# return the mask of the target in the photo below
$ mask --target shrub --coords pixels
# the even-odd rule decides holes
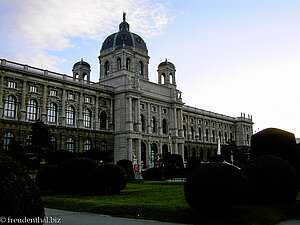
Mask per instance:
[[[201,166],[201,158],[199,157],[189,157],[188,159],[187,157],[186,172],[189,174],[194,171],[194,170],[200,166]]]
[[[252,159],[265,155],[271,155],[276,156],[280,158],[289,162],[296,170],[299,177],[300,173],[300,153],[298,148],[296,142],[294,134],[286,131],[274,128],[269,128],[259,132],[255,134],[251,137],[251,147],[250,154]]]
[[[91,171],[99,165],[95,162],[89,159],[79,158],[73,158],[75,159],[70,159],[62,162],[58,167],[58,176],[59,182],[58,191],[62,191],[68,193],[80,193],[87,192],[89,188],[87,184],[90,171]]]
[[[298,177],[296,172],[292,166],[287,162],[277,157],[267,155],[255,159],[249,162],[242,168],[242,172],[248,177],[250,185],[249,192],[249,197],[252,201],[261,202],[287,202],[295,199],[298,192]]]
[[[58,150],[60,151],[53,152],[49,152],[46,156],[46,160],[49,164],[58,165],[62,162],[69,159],[74,158],[74,154],[68,151],[64,150]]]
[[[133,165],[131,161],[129,160],[124,159],[119,161],[118,160],[117,165],[123,168],[127,174],[128,180],[129,181],[135,180],[135,174],[133,169]]]
[[[118,193],[122,190],[126,188],[127,182],[127,175],[125,171],[120,166],[113,164],[104,164],[95,168],[90,172],[89,177],[89,182],[88,180],[89,185],[92,189],[90,190],[94,193]]]
[[[34,183],[30,178],[25,172],[25,168],[15,161],[10,157],[0,153],[0,215],[8,218],[9,216],[12,218],[23,218],[26,216],[27,218],[44,217],[44,210],[41,198],[38,189]]]
[[[182,156],[178,154],[168,154],[170,155],[166,155],[166,159],[164,159],[164,177],[167,178],[181,177],[185,177],[185,173],[184,168]]]
[[[36,183],[41,190],[55,190],[57,183],[58,185],[57,175],[58,177],[57,168],[59,168],[55,165],[46,165],[39,170],[36,177]]]
[[[162,180],[163,174],[163,173],[162,169],[158,168],[157,168],[153,167],[155,168],[150,168],[146,170],[142,171],[142,176],[144,180],[153,181],[158,181]]]
[[[195,170],[188,176],[184,189],[185,199],[194,209],[204,211],[202,212],[208,213],[212,211],[216,214],[220,212],[224,212],[232,208],[234,204],[239,202],[243,199],[247,189],[247,178],[241,173],[239,169],[228,164],[222,163],[208,163],[202,165]]]

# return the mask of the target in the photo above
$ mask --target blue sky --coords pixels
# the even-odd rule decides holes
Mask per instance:
[[[171,0],[129,0],[125,1],[113,0],[109,1],[99,0],[13,0],[0,0],[0,57],[10,60],[67,74],[71,74],[73,64],[82,58],[92,65],[92,81],[97,81],[99,72],[98,57],[100,48],[105,37],[118,30],[118,25],[122,19],[122,12],[126,11],[131,31],[140,35],[146,41],[150,57],[150,81],[157,82],[157,65],[166,58],[175,64],[177,85],[182,92],[183,101],[188,105],[231,116],[240,116],[240,112],[253,115],[254,132],[270,127],[275,127],[295,133],[296,137],[300,137],[300,104],[299,100],[300,92],[298,87],[300,83],[300,0]]]

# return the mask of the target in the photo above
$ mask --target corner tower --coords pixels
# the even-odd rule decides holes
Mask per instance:
[[[100,69],[100,75],[99,82],[115,86],[121,84],[118,82],[116,83],[111,80],[115,80],[115,78],[126,74],[131,79],[135,77],[142,79],[148,80],[148,69],[149,59],[148,52],[146,44],[142,38],[138,35],[134,33],[130,32],[129,27],[130,27],[126,20],[126,13],[123,13],[123,21],[119,25],[119,31],[108,36],[104,41],[101,48],[100,53],[99,59]]]

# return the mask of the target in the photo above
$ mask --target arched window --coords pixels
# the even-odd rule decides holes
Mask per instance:
[[[131,61],[128,57],[126,60],[126,69],[129,70],[130,70],[131,65]]]
[[[90,110],[89,109],[85,109],[83,116],[83,119],[84,127],[89,128],[91,127],[91,114],[92,114]]]
[[[192,127],[190,127],[190,137],[193,141],[194,137],[194,128]]]
[[[216,142],[216,138],[215,131],[214,129],[212,132],[212,141],[215,142]]]
[[[174,84],[173,81],[173,74],[171,72],[169,76],[170,84]]]
[[[107,142],[105,141],[101,141],[100,146],[100,150],[103,151],[107,151]]]
[[[143,114],[141,114],[141,130],[144,131],[145,131],[145,118]]]
[[[66,124],[69,125],[75,125],[75,108],[73,106],[69,106],[67,109],[66,114]]]
[[[86,151],[92,150],[91,149],[91,141],[89,139],[85,139],[87,140],[84,140],[84,146],[83,150]]]
[[[105,64],[105,75],[109,75],[110,71],[109,61],[106,61]]]
[[[186,128],[187,127],[183,126],[184,137],[186,138],[187,134],[186,136]]]
[[[117,69],[120,70],[121,70],[122,66],[121,62],[121,58],[118,58],[117,61]]]
[[[162,122],[163,134],[167,134],[167,120],[165,119],[164,118]]]
[[[143,76],[144,74],[144,66],[142,61],[139,61],[139,68],[138,66],[139,70],[139,75]]]
[[[100,129],[107,129],[107,115],[105,111],[102,111],[100,115]]]
[[[207,143],[209,140],[209,133],[207,128],[206,130],[205,135],[205,139]]]
[[[57,150],[57,138],[54,136],[52,136],[50,140],[51,148],[54,152],[55,151]]]
[[[36,100],[32,99],[30,99],[27,106],[27,119],[30,120],[37,120],[38,114],[38,105]]]
[[[16,117],[16,98],[14,96],[10,95],[6,98],[4,106],[4,115],[5,117],[14,118]]]
[[[3,150],[7,150],[5,151],[9,150],[10,145],[13,143],[14,139],[14,135],[12,133],[8,132],[9,133],[5,133],[4,135]]]
[[[157,129],[156,128],[156,118],[154,117],[152,117],[152,132],[155,133]]]
[[[70,137],[70,138],[67,139],[67,151],[72,152],[72,154],[75,150],[75,143],[74,139]]]
[[[165,73],[162,73],[161,76],[161,84],[165,84],[166,80],[166,76]]]
[[[57,123],[57,105],[54,103],[50,103],[47,114],[47,121],[50,123]]]
[[[224,137],[226,143],[228,141],[227,132],[225,132]]]

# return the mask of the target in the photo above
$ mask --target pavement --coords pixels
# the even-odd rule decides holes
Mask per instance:
[[[55,225],[59,224],[62,225],[161,225],[175,225],[175,223],[171,223],[154,221],[142,220],[132,219],[118,218],[105,215],[94,214],[90,213],[79,212],[75,212],[60,210],[55,209],[45,208],[46,220],[44,224],[47,225]]]

